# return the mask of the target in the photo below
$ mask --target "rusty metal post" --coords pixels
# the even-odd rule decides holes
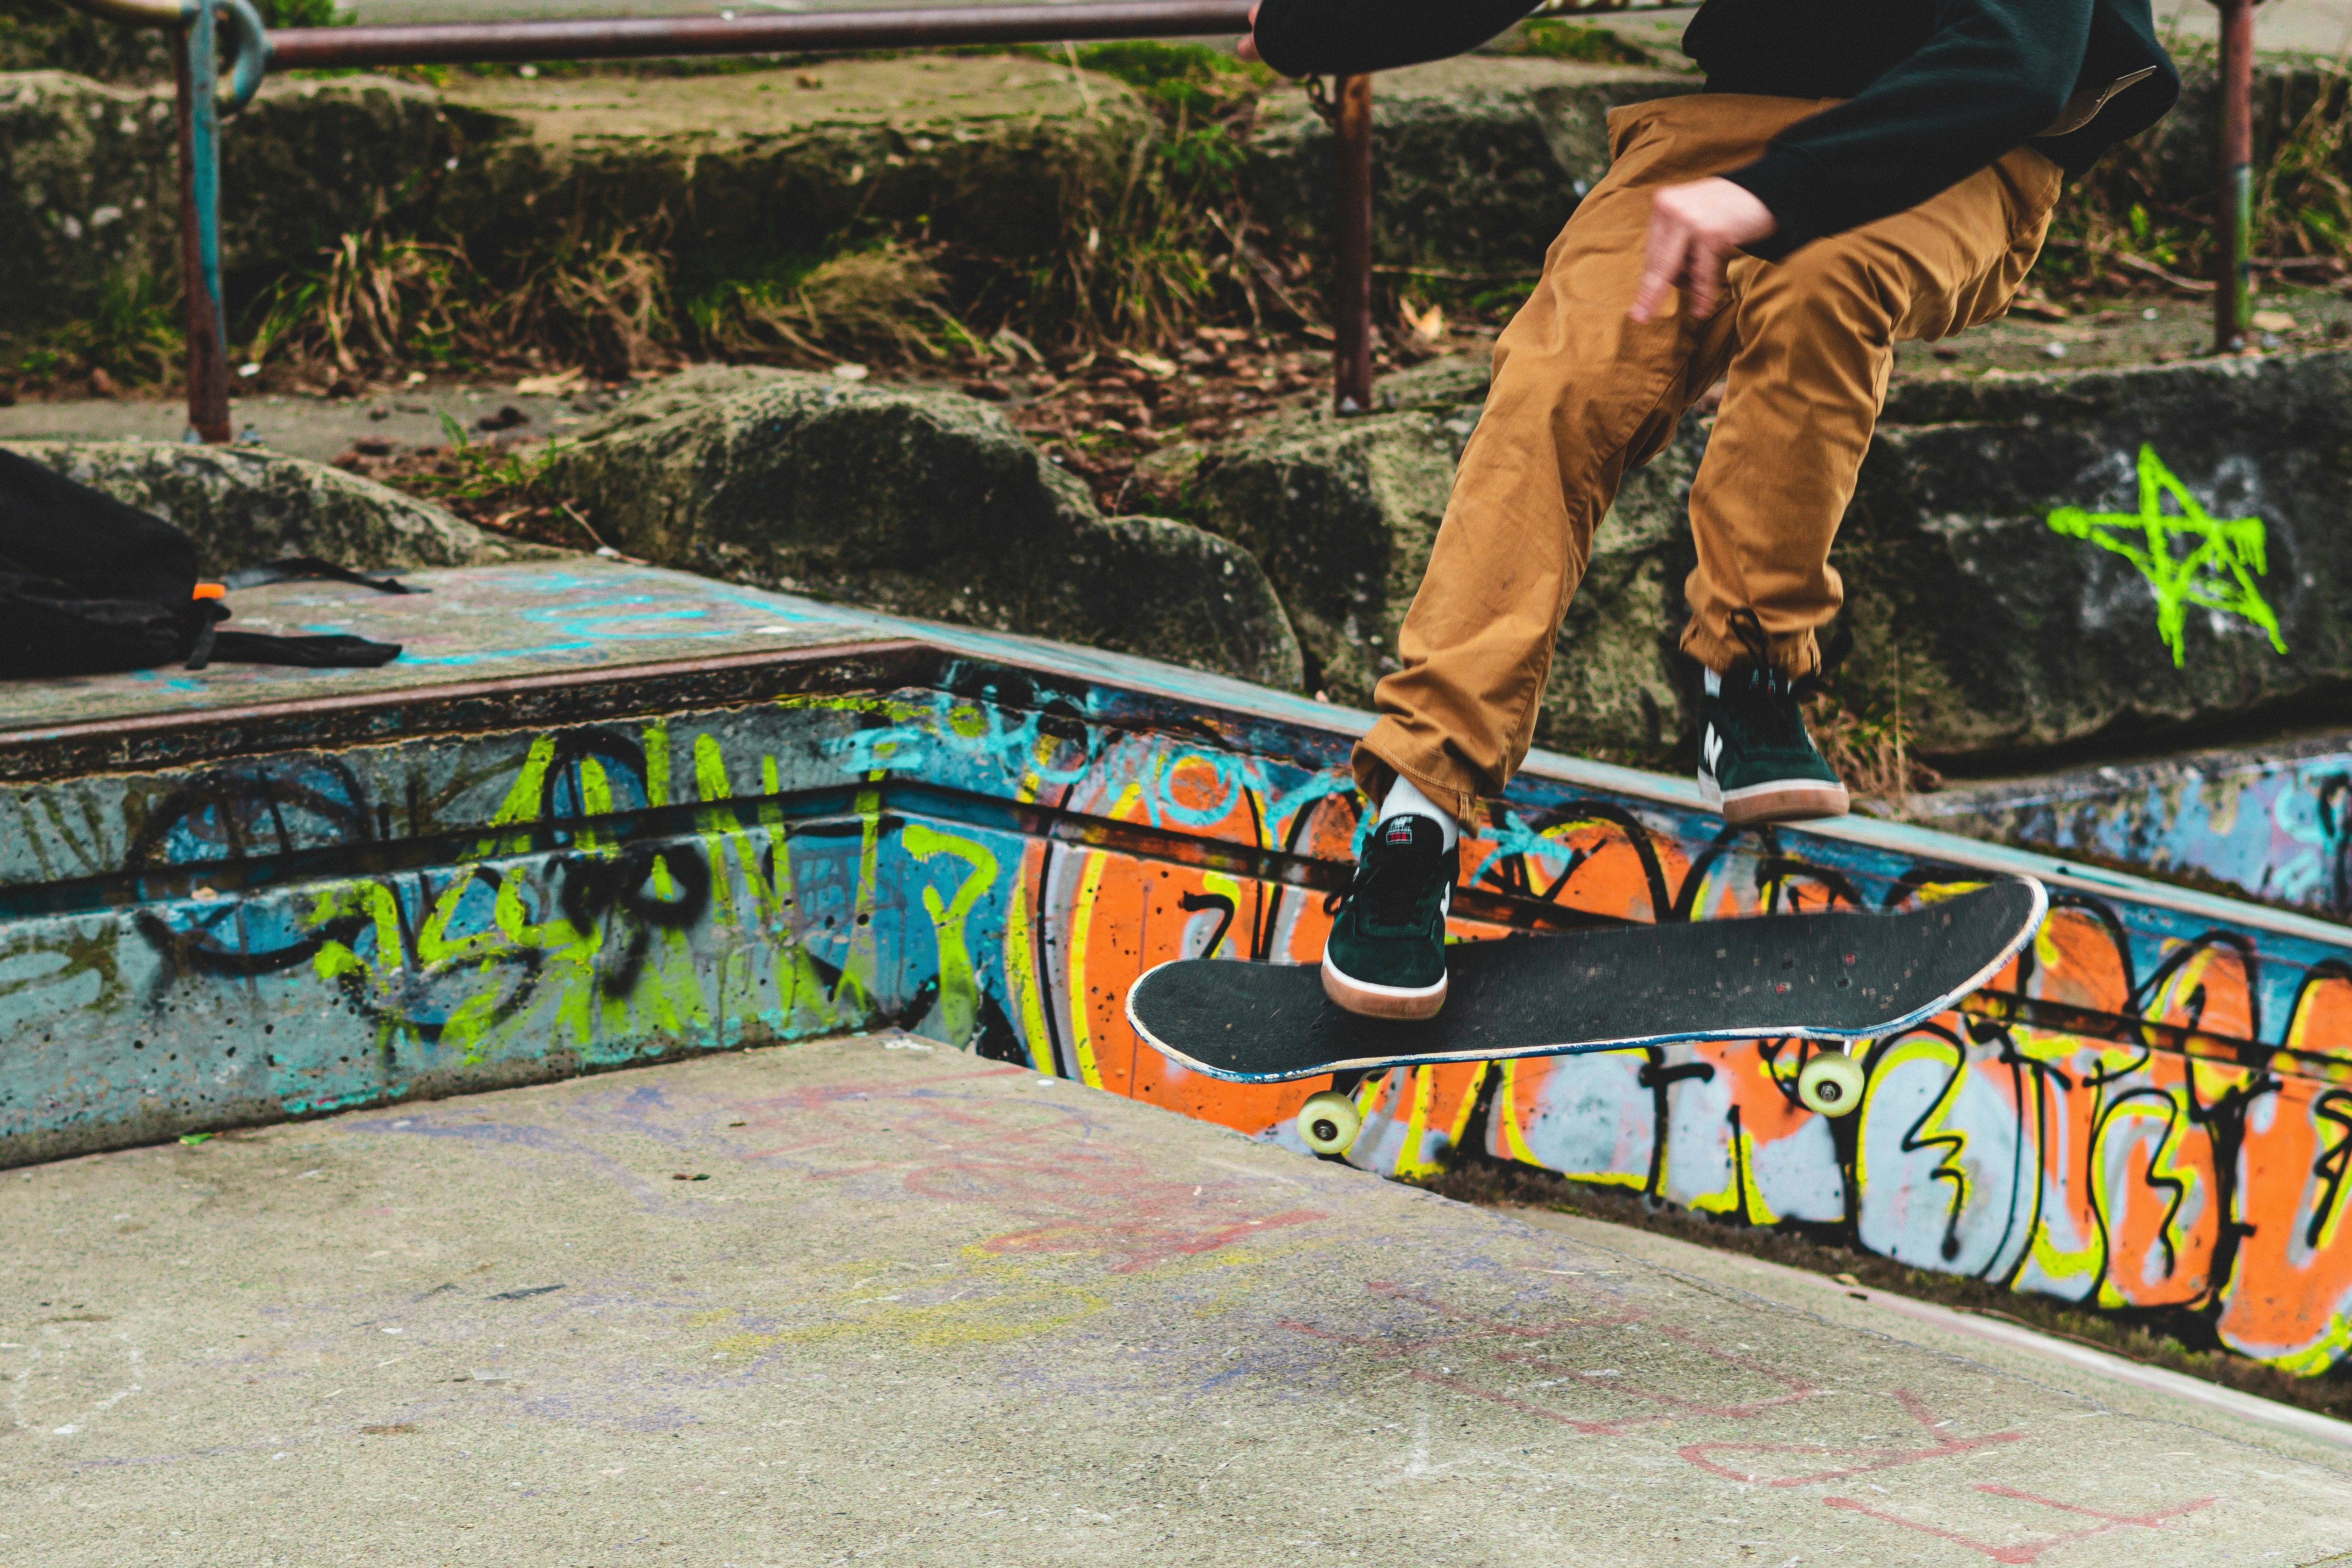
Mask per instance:
[[[218,236],[218,107],[215,100],[217,32],[212,5],[203,5],[182,28],[174,49],[183,286],[186,349],[187,402],[191,437],[210,444],[231,440],[226,355],[219,275]]]
[[[1339,78],[1336,92],[1335,142],[1336,162],[1335,268],[1331,300],[1334,338],[1334,406],[1340,415],[1365,413],[1372,407],[1371,250],[1372,247],[1371,78],[1368,75]]]
[[[2231,353],[2243,347],[2251,321],[2252,176],[2252,87],[2254,0],[2214,0],[2221,13],[2219,61],[2220,94],[2219,153],[2221,176],[2220,225],[2221,252],[2215,300],[2215,352]]]

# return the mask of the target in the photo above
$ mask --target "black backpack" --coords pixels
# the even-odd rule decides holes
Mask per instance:
[[[67,676],[141,669],[176,662],[199,670],[214,660],[328,668],[377,667],[398,657],[401,647],[348,636],[278,637],[217,630],[231,612],[216,593],[201,597],[194,543],[175,526],[73,481],[16,453],[0,450],[0,679]],[[419,592],[389,579],[373,579],[310,557],[297,557],[228,574],[220,583],[226,589],[306,578],[340,579],[389,593]]]

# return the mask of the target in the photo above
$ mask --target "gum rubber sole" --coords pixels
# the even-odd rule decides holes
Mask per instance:
[[[1433,1018],[1444,1006],[1449,981],[1442,978],[1433,987],[1412,989],[1385,987],[1353,980],[1336,968],[1327,956],[1320,966],[1323,991],[1333,1004],[1357,1016],[1411,1021]]]
[[[1849,794],[1843,786],[1808,784],[1800,785],[1755,786],[1752,792],[1735,792],[1735,796],[1724,798],[1717,808],[1727,824],[1740,826],[1820,819],[1845,816],[1850,808]]]

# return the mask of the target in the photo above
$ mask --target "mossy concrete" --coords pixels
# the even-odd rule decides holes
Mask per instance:
[[[1134,145],[1157,132],[1138,96],[1115,79],[1024,56],[919,56],[837,60],[799,68],[690,77],[455,77],[444,98],[469,145],[436,199],[436,223],[446,232],[511,249],[582,217],[602,226],[637,226],[676,258],[689,288],[698,277],[752,276],[796,254],[813,255],[856,232],[917,231],[982,256],[1021,257],[1057,246],[1073,200],[1118,179]]]
[[[0,333],[35,331],[93,314],[107,286],[174,269],[177,199],[169,156],[173,132],[170,98],[107,86],[63,72],[45,70],[0,76],[0,226],[9,237],[0,247]]]
[[[362,569],[478,565],[561,553],[488,534],[439,509],[373,481],[317,463],[258,449],[128,440],[82,443],[35,441],[8,443],[7,448],[101,492],[171,521],[195,540],[203,570],[220,574],[300,553]]]
[[[1102,518],[1084,484],[1041,458],[993,406],[957,394],[849,384],[826,375],[741,367],[689,373],[582,429],[549,459],[541,488],[578,505],[601,534],[623,552],[723,579],[950,622],[1055,637],[1297,689],[1301,670],[1298,645],[1265,574],[1246,551],[1183,522],[1152,517]]]
[[[1609,165],[1606,113],[1620,105],[1697,90],[1699,78],[1653,68],[1585,65],[1568,61],[1473,56],[1387,73],[1375,78],[1373,127],[1375,260],[1383,265],[1466,273],[1471,283],[1531,277],[1581,195]],[[1326,247],[1330,226],[1334,148],[1331,132],[1297,89],[1271,93],[1262,103],[1249,160],[1256,215],[1278,230],[1318,250]]]
[[[576,226],[593,237],[634,228],[638,244],[667,252],[687,288],[704,279],[753,275],[866,233],[918,232],[976,256],[1017,258],[1057,247],[1076,202],[1116,184],[1135,144],[1157,131],[1137,95],[1116,79],[1026,57],[957,55],[829,61],[820,67],[684,77],[453,75],[444,90],[381,77],[277,78],[223,129],[223,263],[234,309],[289,271],[318,268],[343,235],[369,232],[463,242],[478,261],[545,245]],[[106,279],[176,273],[177,207],[170,89],[110,86],[57,70],[0,75],[0,217],[18,237],[0,261],[0,333],[26,335],[93,314]]]

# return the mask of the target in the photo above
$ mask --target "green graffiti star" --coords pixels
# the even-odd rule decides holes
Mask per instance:
[[[2213,519],[2158,458],[2151,446],[2143,445],[2138,455],[2139,509],[2137,514],[2096,513],[2064,506],[2048,513],[2048,526],[2061,534],[2088,541],[2131,562],[2147,581],[2158,602],[2158,630],[2179,668],[2185,664],[2184,629],[2186,608],[2189,604],[2242,616],[2265,630],[2276,652],[2287,651],[2277,620],[2252,580],[2266,574],[2266,527],[2261,518]],[[2190,546],[2185,557],[2173,554],[2175,539]],[[2179,510],[2168,513],[2163,500],[2169,496]]]

